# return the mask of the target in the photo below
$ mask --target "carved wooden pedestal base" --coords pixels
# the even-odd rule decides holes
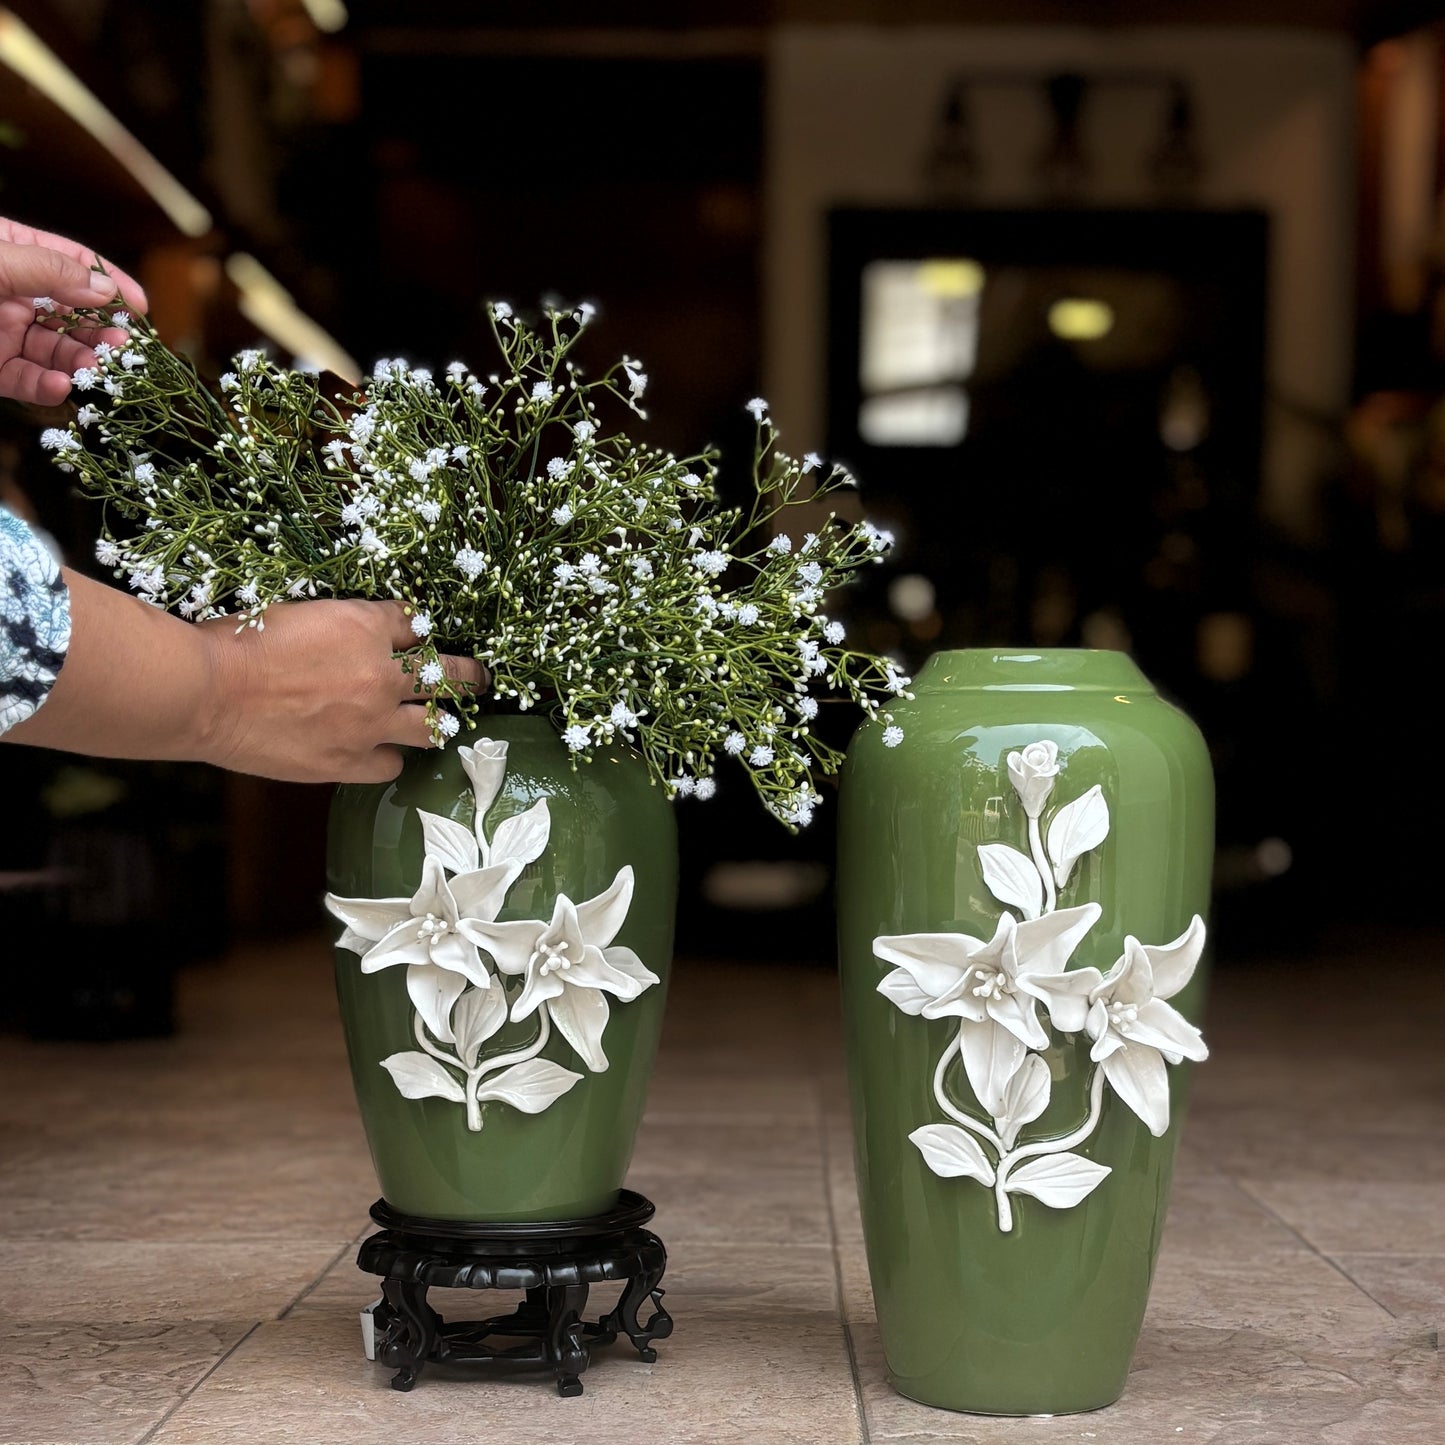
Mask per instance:
[[[671,1335],[673,1322],[661,1303],[666,1254],[661,1241],[643,1226],[655,1212],[650,1200],[624,1189],[612,1211],[586,1219],[536,1223],[489,1224],[428,1219],[398,1214],[381,1199],[370,1212],[382,1230],[363,1241],[357,1260],[360,1269],[381,1276],[384,1299],[373,1311],[377,1359],[398,1371],[390,1382],[396,1390],[411,1390],[428,1361],[509,1370],[531,1368],[553,1373],[561,1396],[580,1396],[592,1345],[609,1344],[625,1333],[646,1363],[657,1359],[650,1342]],[[525,1290],[525,1299],[511,1314],[447,1323],[426,1302],[429,1287]],[[582,1320],[591,1283],[627,1280],[616,1307],[593,1323]],[[650,1301],[654,1311],[644,1325],[638,1311]]]

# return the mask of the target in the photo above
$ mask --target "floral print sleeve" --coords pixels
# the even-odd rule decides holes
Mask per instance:
[[[69,595],[56,560],[43,541],[12,513],[0,507],[0,734],[31,716],[44,701],[63,663],[70,638]]]

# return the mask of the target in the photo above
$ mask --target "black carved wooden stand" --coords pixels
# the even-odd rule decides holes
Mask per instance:
[[[673,1322],[661,1303],[666,1253],[661,1241],[643,1226],[656,1212],[650,1200],[624,1189],[613,1209],[588,1219],[516,1224],[470,1223],[402,1215],[380,1200],[370,1210],[381,1231],[362,1242],[358,1267],[382,1278],[383,1301],[373,1311],[377,1359],[398,1370],[390,1383],[397,1390],[411,1390],[428,1361],[493,1369],[539,1369],[554,1374],[561,1396],[580,1396],[592,1345],[609,1344],[625,1333],[646,1363],[657,1359],[650,1342],[671,1335]],[[426,1303],[427,1290],[432,1287],[525,1290],[525,1300],[510,1314],[448,1323]],[[627,1281],[615,1308],[592,1323],[582,1320],[591,1283]],[[650,1302],[654,1311],[644,1325],[638,1311]]]

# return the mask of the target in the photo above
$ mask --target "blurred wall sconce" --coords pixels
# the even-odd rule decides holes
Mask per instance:
[[[951,82],[945,92],[944,101],[925,160],[924,179],[929,192],[942,198],[957,196],[970,190],[979,177],[979,167],[971,119],[966,81],[960,78]]]
[[[1188,85],[1178,75],[1146,71],[1063,72],[1043,77],[1036,71],[979,71],[949,78],[925,154],[923,172],[926,188],[939,199],[963,198],[985,172],[978,141],[977,113],[991,89],[1025,90],[1042,99],[1049,123],[1048,138],[1035,164],[1035,179],[1051,199],[1070,200],[1083,191],[1094,173],[1085,142],[1085,120],[1089,99],[1102,88],[1133,88],[1164,94],[1163,122],[1158,141],[1142,160],[1148,187],[1176,196],[1189,192],[1202,178],[1204,166],[1199,146],[1196,106]]]
[[[1052,122],[1051,136],[1036,165],[1036,174],[1046,190],[1055,196],[1068,196],[1080,190],[1088,178],[1090,170],[1082,145],[1082,114],[1091,83],[1080,74],[1058,74],[1046,80],[1044,87],[1046,101]]]
[[[1193,101],[1188,89],[1181,81],[1175,80],[1170,85],[1161,143],[1148,161],[1148,171],[1157,188],[1166,191],[1186,191],[1197,185],[1204,169],[1197,142]]]

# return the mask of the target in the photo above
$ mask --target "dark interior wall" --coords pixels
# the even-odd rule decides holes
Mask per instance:
[[[312,243],[327,245],[349,303],[340,324],[359,358],[401,353],[437,366],[458,355],[484,366],[493,347],[480,303],[496,297],[532,309],[544,298],[594,302],[600,311],[589,356],[602,368],[624,352],[644,359],[651,377],[652,431],[661,444],[687,451],[715,436],[720,411],[750,395],[758,367],[757,271],[762,130],[760,59],[615,59],[378,53],[363,58],[361,115],[341,143],[366,163],[349,173],[354,190],[338,228],[337,197],[310,195],[303,165],[286,179],[289,207]]]
[[[861,103],[840,120],[819,103],[840,88],[837,68],[822,67],[804,94],[775,24],[865,23],[864,53],[882,53],[885,38],[959,19],[947,5],[790,5],[637,7],[600,18],[577,5],[536,26],[528,6],[492,7],[482,19],[450,4],[355,3],[350,29],[331,39],[306,31],[294,3],[196,7],[171,25],[125,24],[126,6],[29,6],[83,74],[163,159],[216,208],[218,231],[169,266],[182,290],[230,248],[251,248],[358,359],[401,353],[433,367],[459,356],[483,365],[491,344],[480,307],[491,296],[525,307],[548,295],[596,301],[601,316],[581,360],[594,371],[624,353],[642,358],[650,374],[648,438],[682,451],[710,442],[741,458],[751,445],[741,402],[768,393],[797,450],[822,443],[827,394],[814,365],[839,315],[809,307],[826,286],[824,207],[816,207],[808,169],[848,183],[829,203],[863,203],[881,186],[900,205],[914,202],[939,95],[908,68],[876,114]],[[1198,521],[1216,578],[1246,579],[1244,600],[1214,594],[1208,609],[1245,618],[1275,706],[1232,684],[1185,698],[1216,738],[1224,786],[1246,754],[1263,777],[1291,719],[1328,691],[1342,718],[1379,657],[1397,671],[1431,646],[1438,624],[1432,469],[1408,483],[1405,509],[1414,529],[1404,553],[1379,543],[1386,490],[1349,472],[1347,387],[1331,389],[1348,371],[1350,298],[1300,278],[1339,272],[1351,245],[1347,155],[1332,170],[1342,189],[1271,232],[1271,260],[1309,305],[1281,311],[1275,285],[1270,310],[1293,352],[1286,368],[1267,364],[1260,400],[1267,424],[1325,440],[1296,449],[1295,476],[1325,481],[1339,505],[1305,538],[1235,526],[1228,490],[1211,482]],[[1264,142],[1286,132],[1315,159],[1348,127],[1350,45],[1390,24],[1386,6],[1182,8],[1170,20],[1284,22],[1338,52],[1344,94],[1321,128],[1289,130],[1310,111],[1273,86],[1266,114],[1240,106],[1247,77],[1268,77],[1279,30],[1228,31],[1254,69],[1215,64],[1203,113],[1212,207],[1264,186],[1270,203],[1302,180]],[[232,780],[226,783],[231,914],[241,926],[284,928],[315,922],[326,793]],[[32,141],[9,155],[0,200],[59,226],[85,230],[123,259],[157,257],[167,239],[152,207],[35,108],[18,108]],[[829,864],[827,823],[799,842],[724,801],[681,818],[695,885],[718,857]],[[1130,563],[1144,603],[1136,638],[1183,678],[1200,642],[1144,584],[1144,573],[1191,569],[1179,548]],[[724,948],[825,948],[823,900],[795,926],[695,910],[694,935]],[[968,642],[1033,628],[1037,599],[984,577],[963,601],[986,615],[956,636]],[[1113,100],[1095,114],[1114,117],[1096,170],[1107,188],[1154,143]],[[1266,809],[1289,790],[1281,780],[1234,790],[1224,816],[1250,846],[1274,830]],[[1093,6],[1084,39],[1107,61],[1153,13],[1137,5]],[[204,303],[181,297],[216,357],[250,340],[222,289]],[[1005,194],[1026,127],[1002,124],[979,206],[997,209]],[[780,99],[806,110],[818,152],[778,164]],[[970,7],[969,21],[1077,19],[1079,7],[1035,7]],[[1340,346],[1302,343],[1322,316],[1340,333]],[[1041,23],[1026,49],[1045,57],[1061,33]],[[887,472],[858,462],[865,483],[881,501]],[[1026,417],[1032,399],[1018,388],[998,401]],[[289,818],[296,848],[277,847],[274,818]],[[979,32],[953,28],[951,43],[977,54]],[[57,156],[75,158],[74,185],[58,185]],[[1417,425],[1408,447],[1428,457],[1431,431]],[[224,13],[236,46],[217,48],[217,17]],[[1431,415],[1430,376],[1412,417]],[[1395,357],[1386,325],[1372,355]],[[1324,835],[1300,829],[1298,858]],[[1262,160],[1241,169],[1240,156],[1258,141]],[[217,65],[235,82],[226,110]],[[891,130],[904,106],[906,144]]]

